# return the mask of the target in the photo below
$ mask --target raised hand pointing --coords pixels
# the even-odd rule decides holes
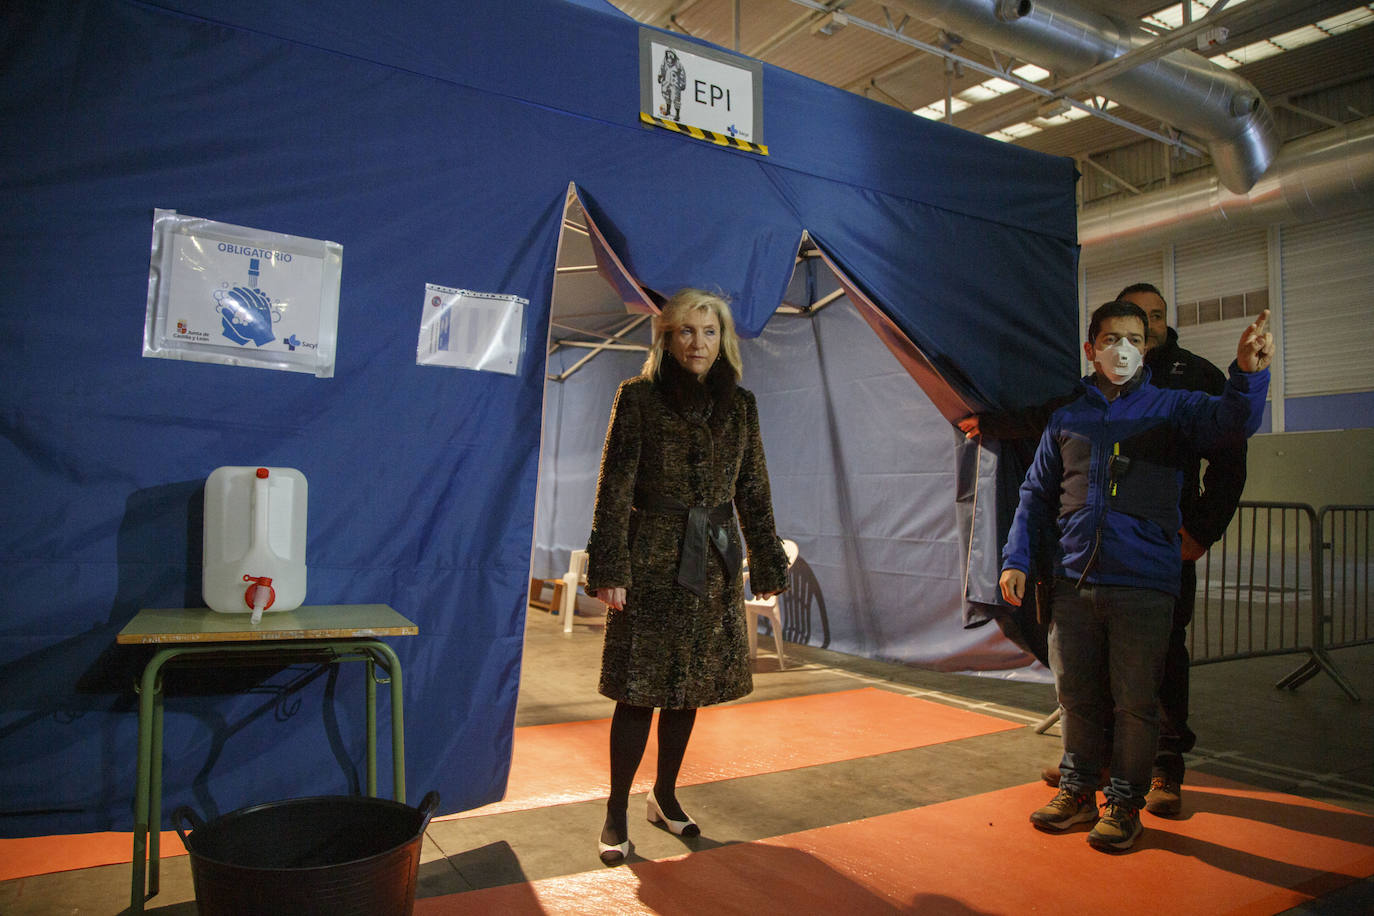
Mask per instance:
[[[1242,334],[1237,349],[1237,360],[1240,370],[1247,372],[1255,372],[1267,368],[1272,360],[1274,347],[1273,334],[1267,330],[1270,313],[1266,308],[1252,324],[1247,327]]]

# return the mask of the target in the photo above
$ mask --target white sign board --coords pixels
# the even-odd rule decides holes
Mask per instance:
[[[143,356],[309,372],[325,379],[333,376],[342,252],[339,244],[178,215],[175,210],[155,210],[143,350]]]
[[[764,152],[762,131],[761,66],[758,61],[738,56],[649,29],[640,29],[641,84],[641,118],[676,129],[695,128],[705,133],[705,139]]]

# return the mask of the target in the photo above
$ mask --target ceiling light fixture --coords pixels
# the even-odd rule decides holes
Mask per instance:
[[[845,12],[835,11],[825,16],[812,26],[812,34],[822,37],[827,37],[833,35],[849,24],[849,17]]]
[[[1045,119],[1053,118],[1063,114],[1070,110],[1071,106],[1070,102],[1065,98],[1054,98],[1040,105],[1037,110],[1038,117]]]

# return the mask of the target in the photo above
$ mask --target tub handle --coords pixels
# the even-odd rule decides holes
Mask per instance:
[[[424,796],[418,808],[422,816],[421,824],[416,834],[423,834],[432,818],[437,810],[440,800],[439,794],[436,790],[432,790]]]
[[[174,826],[184,845],[187,845],[187,834],[183,828],[183,822],[189,823],[193,832],[205,828],[205,822],[188,806],[183,805],[174,810],[171,815]]]

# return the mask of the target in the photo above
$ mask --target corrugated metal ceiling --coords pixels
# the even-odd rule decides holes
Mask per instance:
[[[955,94],[986,79],[986,75],[961,67],[948,75],[945,59],[853,25],[828,36],[815,33],[814,26],[826,15],[789,0],[739,0],[739,48],[743,54],[886,104],[912,110],[933,103],[942,104],[948,90]],[[1369,73],[1374,57],[1374,27],[1367,26],[1311,46],[1243,66],[1237,72],[1255,84],[1267,98],[1287,98],[1337,80]],[[640,22],[684,33],[726,47],[735,47],[735,0],[611,0],[612,4]],[[1225,48],[1237,48],[1358,6],[1351,0],[1253,0],[1253,12],[1236,12]],[[1140,142],[1141,137],[1127,129],[1091,118],[1041,131],[1017,142],[1043,152],[1080,158]],[[986,133],[1033,117],[1040,97],[1020,90],[954,114],[955,126]],[[948,41],[935,27],[907,16],[902,7],[865,0],[830,2],[830,7],[879,25],[902,26],[903,34],[934,46]],[[1140,18],[1167,6],[1159,0],[1078,0],[1080,6],[1117,17]],[[957,46],[957,54],[980,63],[994,64],[992,54],[966,40]],[[1113,114],[1156,131],[1162,125],[1121,107]]]

